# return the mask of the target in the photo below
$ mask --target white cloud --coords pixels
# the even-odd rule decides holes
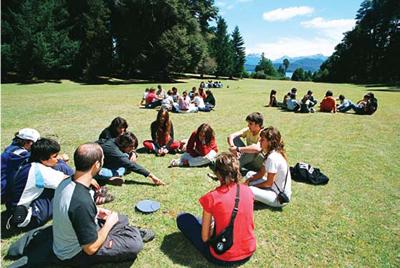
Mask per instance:
[[[280,8],[267,12],[263,12],[263,19],[267,21],[284,21],[292,18],[297,16],[301,16],[310,14],[314,12],[314,10],[312,7],[304,6],[297,6],[299,7]]]
[[[319,30],[322,34],[329,38],[334,39],[340,41],[343,36],[343,33],[350,30],[354,27],[355,23],[355,19],[346,19],[326,20],[321,17],[317,17],[311,20],[301,22],[301,25],[306,28],[315,29]]]
[[[264,52],[266,57],[273,60],[279,58],[283,56],[288,56],[292,57],[313,55],[318,54],[322,54],[327,56],[331,55],[334,49],[338,42],[334,40],[330,39],[317,37],[310,39],[301,38],[297,37],[285,37],[279,39],[275,42],[267,43],[261,43],[257,44],[253,47],[249,47],[246,51],[247,54],[254,53],[260,53]]]

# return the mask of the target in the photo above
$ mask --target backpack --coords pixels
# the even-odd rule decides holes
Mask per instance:
[[[301,163],[297,163],[294,167],[290,167],[291,178],[298,182],[302,182],[311,184],[316,185],[327,184],[329,180],[329,178],[320,171],[320,169],[312,167],[310,164],[299,162]]]
[[[366,106],[365,107],[365,112],[366,114],[371,115],[376,111],[378,106],[378,102],[376,98],[374,97],[372,98],[370,98],[367,102]]]

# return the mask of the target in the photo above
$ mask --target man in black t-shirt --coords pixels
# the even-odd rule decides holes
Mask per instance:
[[[103,151],[99,145],[94,143],[88,143],[78,147],[74,154],[74,161],[76,169],[76,173],[71,177],[63,181],[57,188],[55,193],[53,209],[53,250],[58,259],[69,265],[89,265],[97,263],[134,260],[139,252],[143,247],[143,242],[149,241],[154,238],[154,234],[151,230],[141,229],[129,226],[127,217],[103,208],[97,208],[90,193],[90,184],[93,176],[97,174],[102,167],[104,158]]]

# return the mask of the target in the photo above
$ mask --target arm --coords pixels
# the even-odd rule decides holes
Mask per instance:
[[[193,132],[190,137],[188,141],[186,150],[190,155],[194,156],[198,155],[197,154],[195,150],[195,140],[196,132]]]
[[[244,132],[248,130],[248,128],[245,128],[241,130],[236,132],[229,135],[227,139],[229,146],[232,147],[234,146],[234,142],[233,141],[236,137],[241,136],[242,136]]]
[[[262,178],[265,174],[265,168],[263,165],[258,172],[249,178],[245,181],[245,184],[247,184],[252,181]]]
[[[208,241],[212,234],[212,215],[204,210],[203,209],[202,224],[202,229],[201,233],[202,241],[204,242]]]
[[[98,232],[97,235],[97,240],[91,243],[82,246],[83,251],[88,255],[92,255],[98,251],[105,241],[108,235],[108,234],[112,228],[118,221],[118,214],[115,212],[111,212],[106,218],[105,224],[103,226]]]
[[[238,151],[241,153],[260,153],[261,151],[261,147],[259,141],[257,144],[253,144],[248,146],[240,147],[239,147]],[[234,149],[236,152],[238,147],[234,146],[231,148]]]
[[[259,188],[267,188],[272,187],[272,186],[274,182],[276,177],[276,173],[267,173],[267,181],[260,183],[256,185],[255,186]]]

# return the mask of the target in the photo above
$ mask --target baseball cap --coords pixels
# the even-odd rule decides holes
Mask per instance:
[[[20,130],[19,131],[16,136],[17,137],[26,140],[30,140],[34,142],[35,142],[40,138],[40,134],[37,130],[29,128],[24,128]]]

